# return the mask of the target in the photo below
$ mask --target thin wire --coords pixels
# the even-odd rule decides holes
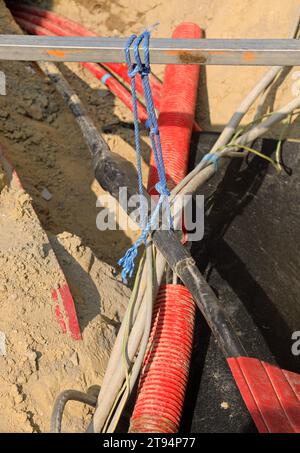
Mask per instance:
[[[276,148],[276,153],[275,151],[276,158],[276,162],[279,169],[280,170],[282,170],[282,166],[281,164],[282,160],[281,156],[282,146],[283,139],[286,132],[291,124],[292,118],[293,115],[291,114],[287,117],[286,121],[283,122],[283,126],[281,130],[280,135]]]

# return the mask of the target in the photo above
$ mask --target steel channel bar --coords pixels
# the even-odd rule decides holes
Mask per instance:
[[[151,63],[160,64],[200,64],[211,65],[284,66],[294,66],[300,64],[300,40],[290,39],[247,40],[231,39],[159,39],[152,38],[150,44]],[[126,42],[125,38],[68,37],[9,35],[0,35],[0,60],[41,61],[96,62],[113,62],[120,63],[124,62],[124,47]],[[142,45],[140,54],[143,55]]]

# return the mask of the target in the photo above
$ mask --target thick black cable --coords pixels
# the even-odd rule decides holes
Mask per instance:
[[[97,395],[93,395],[85,393],[80,391],[74,390],[66,390],[58,395],[55,401],[51,417],[50,433],[61,433],[61,429],[64,410],[66,405],[68,401],[75,401],[83,403],[96,408],[97,400]]]

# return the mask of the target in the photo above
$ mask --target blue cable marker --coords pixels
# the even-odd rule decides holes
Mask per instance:
[[[208,164],[212,163],[214,164],[214,168],[215,172],[217,172],[219,163],[220,157],[218,154],[214,153],[208,153],[204,155],[201,161],[201,163],[208,163]]]
[[[110,73],[106,73],[102,76],[101,81],[103,84],[106,84],[107,80],[111,77],[111,74]]]
[[[122,280],[127,283],[126,275],[132,276],[134,268],[134,263],[139,246],[144,242],[145,243],[150,232],[162,207],[166,205],[169,227],[172,228],[172,221],[170,205],[168,198],[170,194],[167,186],[163,156],[159,132],[158,123],[155,111],[149,79],[149,75],[151,71],[149,49],[150,33],[147,29],[140,36],[132,35],[126,43],[125,52],[126,62],[128,66],[128,74],[131,79],[132,96],[134,119],[135,140],[136,148],[138,176],[139,193],[141,201],[140,204],[142,234],[131,248],[127,250],[124,256],[119,260],[118,264],[122,266]],[[143,186],[142,177],[140,140],[135,77],[139,72],[142,82],[148,118],[146,124],[147,130],[148,128],[157,168],[159,180],[155,187],[160,196],[157,204],[153,212],[149,218],[144,208],[143,199]],[[145,63],[143,64],[140,56],[139,47],[142,41],[143,45]],[[131,62],[130,49],[133,44],[135,63]]]

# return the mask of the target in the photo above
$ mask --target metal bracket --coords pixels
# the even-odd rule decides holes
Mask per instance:
[[[289,66],[300,65],[300,40],[292,39],[268,39],[260,40],[252,39],[248,40],[228,39],[153,39],[150,42],[151,63],[158,64],[199,64],[206,65]],[[0,35],[0,60],[38,61],[107,62],[124,63],[125,38],[70,37],[7,35]],[[143,48],[140,52],[143,56]]]

